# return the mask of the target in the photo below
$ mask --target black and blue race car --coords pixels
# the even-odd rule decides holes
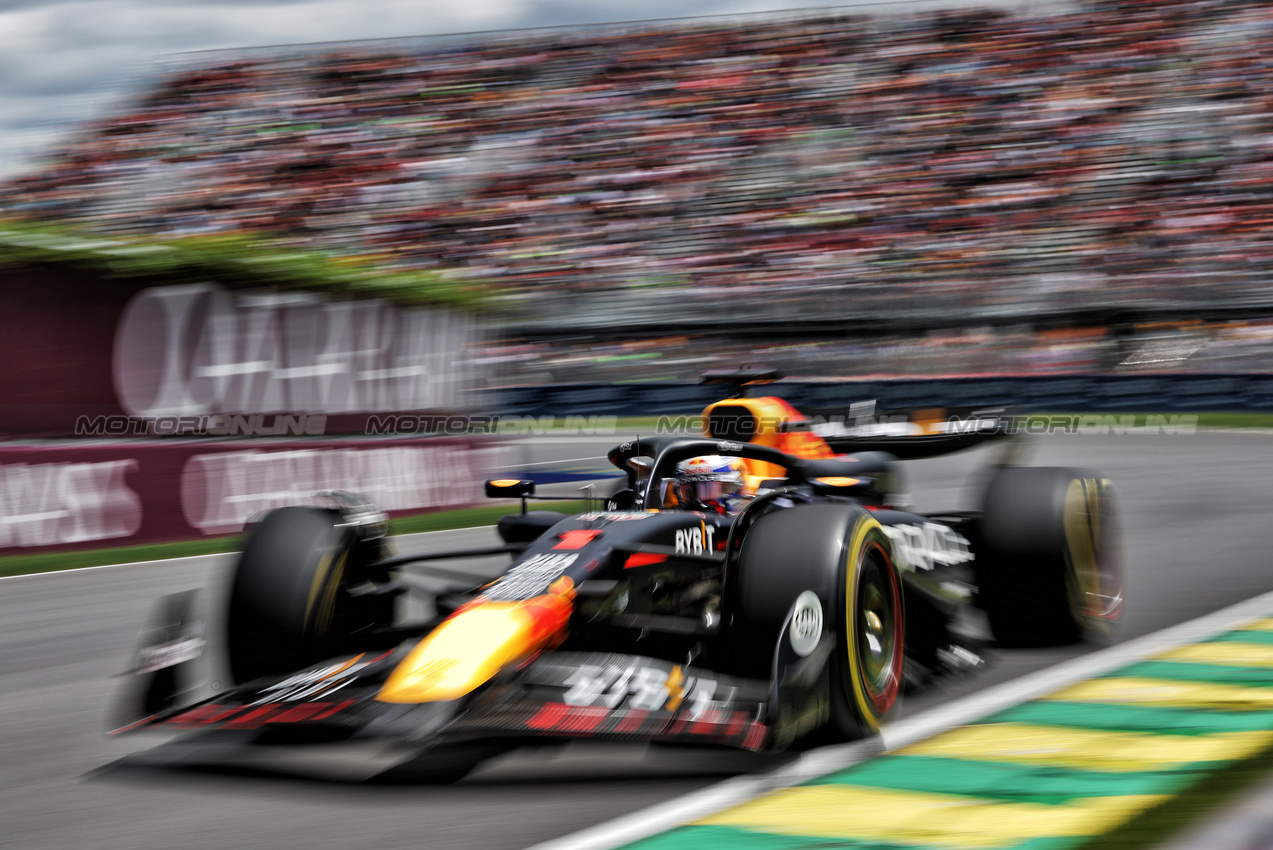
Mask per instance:
[[[516,479],[487,481],[488,496],[522,499],[522,509],[499,520],[500,546],[419,556],[390,556],[385,513],[352,493],[329,493],[326,506],[281,507],[254,524],[237,561],[220,629],[234,687],[193,703],[182,702],[182,675],[199,651],[188,614],[172,607],[138,652],[125,732],[148,728],[230,730],[264,743],[384,738],[415,749],[425,774],[440,781],[457,779],[483,759],[523,744],[582,738],[697,743],[764,751],[871,736],[896,713],[901,693],[946,672],[977,666],[980,645],[1054,645],[1107,631],[1122,611],[1123,585],[1114,500],[1108,480],[1079,470],[998,465],[991,472],[978,511],[924,514],[908,511],[899,488],[899,458],[935,455],[1000,437],[1003,430],[828,441],[811,432],[800,413],[777,397],[748,398],[740,393],[706,409],[702,436],[663,436],[623,443],[608,452],[623,485],[593,511],[571,516],[529,508],[534,482]],[[434,561],[507,555],[510,563],[496,579],[480,582],[440,567],[422,582]],[[411,593],[427,593],[437,616],[415,626],[396,621],[399,598]],[[983,612],[990,636],[964,628],[969,612]]]

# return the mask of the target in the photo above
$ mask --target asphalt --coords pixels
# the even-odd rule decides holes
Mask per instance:
[[[168,848],[173,847],[526,847],[687,793],[738,773],[772,767],[772,760],[635,746],[570,746],[563,751],[518,752],[488,763],[456,786],[374,785],[359,781],[393,758],[392,753],[339,750],[308,752],[197,768],[168,760],[167,736],[106,738],[105,734],[139,626],[161,595],[201,587],[208,611],[218,610],[231,555],[0,580],[0,847]],[[1273,434],[1201,433],[1193,435],[1056,436],[1040,439],[1032,463],[1096,468],[1113,480],[1121,499],[1128,572],[1128,603],[1117,641],[1139,636],[1273,589],[1273,527],[1265,510],[1273,487],[1263,461],[1273,447]],[[986,652],[987,668],[908,698],[907,715],[1094,649],[1086,645],[1051,650]],[[920,511],[974,507],[977,467],[989,455],[985,450],[910,465],[910,483]],[[577,438],[556,443],[542,437],[533,448],[531,461],[596,457],[619,438]],[[489,528],[415,536],[402,544],[405,551],[479,544],[495,539]]]

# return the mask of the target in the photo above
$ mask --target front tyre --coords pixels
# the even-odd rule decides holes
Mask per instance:
[[[343,523],[339,513],[325,508],[297,506],[274,510],[251,529],[234,572],[226,615],[226,647],[231,676],[235,684],[261,677],[290,673],[351,649],[354,637],[393,623],[393,601],[391,596],[351,594],[349,588],[372,579],[388,579],[371,573],[367,565],[382,553],[379,541],[360,542],[353,530]]]
[[[738,559],[734,644],[745,656],[739,667],[752,675],[759,675],[763,663],[765,677],[784,621],[799,594],[812,590],[822,602],[824,619],[836,632],[836,648],[830,663],[830,738],[855,740],[877,733],[882,722],[895,713],[900,705],[904,639],[904,621],[900,580],[891,560],[890,543],[879,523],[861,506],[844,503],[822,503],[775,511],[759,518],[747,533]]]

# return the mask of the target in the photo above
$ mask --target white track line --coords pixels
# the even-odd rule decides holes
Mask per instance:
[[[528,850],[610,850],[651,836],[745,802],[773,790],[794,785],[850,766],[884,752],[902,748],[1026,701],[1052,693],[1078,681],[1099,676],[1172,646],[1199,641],[1245,622],[1273,615],[1273,591],[1175,626],[1058,664],[885,726],[882,743],[877,740],[811,750],[780,769],[763,774],[736,777],[674,800],[556,839],[535,845]]]
[[[59,570],[52,570],[8,576],[0,576],[0,581],[23,579],[34,579],[83,573],[91,571],[132,567],[156,566],[166,564],[170,564],[202,558],[211,558],[226,557],[236,553],[232,552],[212,553],[136,562],[129,562]],[[486,528],[494,528],[494,526],[472,526],[462,528],[437,530],[400,535],[389,538],[391,540],[409,540],[428,535],[442,534]],[[73,556],[75,552],[67,552],[67,556]]]
[[[146,561],[99,565],[97,566],[45,571],[7,576],[0,576],[0,581],[9,581],[21,579],[33,579],[84,573],[92,571],[132,567],[169,564],[201,558],[209,558],[220,557],[233,553],[211,553],[200,555],[196,555]],[[74,552],[65,554],[73,556]]]

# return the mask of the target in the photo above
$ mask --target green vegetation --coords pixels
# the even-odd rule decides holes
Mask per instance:
[[[1203,428],[1230,429],[1246,429],[1273,428],[1273,413],[1218,412],[1198,414],[1198,427]]]
[[[239,536],[230,536],[166,543],[91,550],[64,552],[46,552],[0,557],[0,576],[31,574],[123,563],[215,554],[232,551],[237,547]]]
[[[240,543],[240,535],[156,544],[67,552],[41,553],[0,557],[0,576],[31,574],[106,565],[234,552]],[[517,505],[505,504],[436,512],[394,519],[390,525],[390,534],[404,534],[492,525],[502,516],[519,510]],[[558,510],[565,513],[576,513],[590,509],[587,501],[571,501],[531,503],[534,508]]]
[[[461,287],[447,282],[437,274],[413,271],[387,271],[377,267],[371,258],[364,260],[332,257],[318,252],[299,250],[278,241],[244,233],[189,236],[168,239],[120,237],[45,223],[7,220],[0,221],[0,265],[41,263],[76,266],[102,274],[173,281],[214,280],[228,287],[248,286],[314,290],[353,296],[386,298],[400,303],[437,305],[465,309],[480,309],[488,300],[481,287],[468,280]]]
[[[521,510],[517,504],[496,505],[437,512],[396,519],[391,522],[391,534],[406,534],[492,525],[501,517]],[[528,503],[528,510],[554,510],[569,514],[589,510],[589,504],[581,500],[533,502]],[[595,501],[591,507],[595,507],[599,503]]]
[[[1215,814],[1218,808],[1236,798],[1273,772],[1273,746],[1268,746],[1254,756],[1229,763],[1213,772],[1201,775],[1195,784],[1183,792],[1168,796],[1162,804],[1143,813],[1117,828],[1082,845],[1085,850],[1144,850],[1158,846],[1204,817]]]
[[[1143,425],[1149,416],[1166,417],[1170,426],[1174,417],[1195,417],[1197,429],[1250,429],[1273,428],[1273,413],[1255,412],[1192,412],[1188,411],[1152,412],[1114,412],[1068,411],[1064,412],[1044,411],[1027,413],[1023,415],[1040,418],[1051,417],[1068,417],[1094,415],[1105,417],[1111,417],[1120,421],[1127,417],[1134,417],[1134,424]]]

